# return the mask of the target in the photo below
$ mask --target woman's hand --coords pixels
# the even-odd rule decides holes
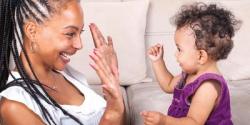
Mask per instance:
[[[117,57],[113,47],[113,43],[111,37],[108,37],[108,44],[102,34],[99,30],[95,24],[90,24],[90,28],[95,46],[96,47],[90,55],[91,59],[95,62],[91,64],[90,64],[94,69],[97,73],[100,79],[101,79],[104,96],[107,101],[107,106],[103,116],[100,122],[101,125],[118,125],[123,123],[124,111],[124,106],[122,94],[120,89],[119,80],[118,66]]]
[[[147,112],[141,112],[141,116],[142,115],[144,121],[144,125],[165,125],[165,115],[159,112],[145,111]]]
[[[163,59],[163,46],[162,45],[158,43],[158,44],[155,45],[149,48],[147,53],[150,59],[154,62],[160,59]]]
[[[107,41],[106,43],[106,41],[102,34],[98,28],[95,24],[90,24],[90,28],[94,43],[95,47],[95,51],[96,49],[102,52],[100,53],[103,53],[104,57],[108,64],[111,69],[112,73],[116,76],[117,80],[119,76],[118,67],[118,62],[116,53],[113,47],[113,42],[111,37],[109,35],[107,38],[108,43]]]

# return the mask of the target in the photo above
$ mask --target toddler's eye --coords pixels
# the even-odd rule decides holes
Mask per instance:
[[[180,52],[181,51],[180,48],[178,48],[176,49]]]

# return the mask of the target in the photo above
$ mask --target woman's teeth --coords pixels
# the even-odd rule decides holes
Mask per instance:
[[[69,60],[70,59],[70,55],[69,55],[65,53],[61,53],[61,55],[65,60]]]

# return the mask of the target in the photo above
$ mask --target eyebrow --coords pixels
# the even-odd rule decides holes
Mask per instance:
[[[78,31],[80,29],[78,27],[72,25],[64,27],[64,29],[67,29],[72,28]]]

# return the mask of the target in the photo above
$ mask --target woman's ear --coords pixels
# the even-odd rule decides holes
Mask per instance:
[[[203,64],[207,62],[208,60],[208,55],[206,51],[204,50],[198,50],[199,52],[199,57],[198,62],[199,64]]]
[[[28,21],[24,26],[24,31],[26,36],[30,41],[34,41],[35,39],[37,27],[37,24],[31,21]]]

